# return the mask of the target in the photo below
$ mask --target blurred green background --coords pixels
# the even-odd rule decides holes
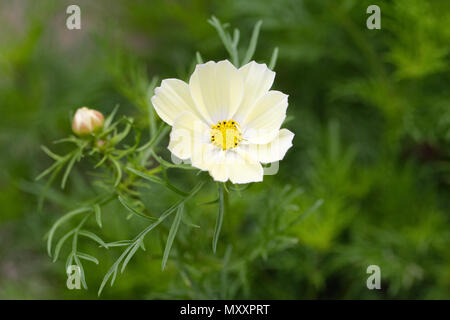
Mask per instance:
[[[218,36],[207,20],[212,15],[240,29],[242,41],[248,41],[253,26],[260,18],[264,21],[254,60],[268,63],[274,46],[280,47],[275,88],[289,94],[288,120],[284,125],[296,134],[293,146],[281,163],[278,176],[266,176],[263,183],[255,184],[239,195],[233,192],[216,254],[211,251],[211,241],[218,205],[189,205],[189,217],[200,229],[182,225],[165,271],[161,271],[161,255],[169,224],[146,237],[147,250],[138,252],[113,287],[106,286],[101,298],[148,299],[182,298],[191,299],[305,299],[328,298],[347,299],[450,298],[450,63],[450,2],[414,0],[376,1],[275,0],[109,1],[29,1],[9,0],[0,2],[0,145],[0,299],[42,299],[97,298],[97,290],[105,273],[122,251],[114,249],[104,250],[87,241],[81,243],[83,250],[99,257],[100,265],[86,264],[87,290],[67,290],[64,259],[53,263],[46,253],[44,236],[56,219],[96,193],[88,173],[94,171],[92,164],[83,161],[76,166],[65,190],[60,190],[58,182],[53,185],[42,210],[38,210],[37,199],[45,183],[33,179],[52,162],[39,147],[46,144],[59,153],[67,151],[64,145],[52,145],[52,141],[69,136],[71,115],[76,108],[86,105],[108,113],[119,103],[119,114],[133,116],[140,128],[148,127],[145,88],[152,77],[188,79],[195,63],[195,54],[198,50],[206,61],[228,58]],[[104,209],[104,227],[100,231],[93,221],[89,227],[108,241],[131,239],[143,228],[142,221],[125,219],[124,209],[116,202]],[[150,210],[159,212],[175,201],[170,193],[150,188],[145,203]],[[82,30],[67,30],[65,10],[70,3],[81,6]],[[373,264],[381,267],[382,290],[367,290],[366,267]],[[366,9],[372,3],[381,7],[381,30],[368,30]],[[173,169],[169,174],[181,185],[194,180],[191,174]],[[214,200],[214,190],[205,190],[196,201]],[[281,222],[299,218],[299,223],[282,230],[277,227]],[[305,217],[306,210],[322,199],[322,206]]]

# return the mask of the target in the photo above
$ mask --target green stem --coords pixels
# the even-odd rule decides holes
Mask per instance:
[[[223,222],[224,215],[227,210],[228,206],[228,193],[224,191],[224,184],[220,183],[218,183],[219,203],[219,210],[215,226],[213,240],[213,251],[215,254],[217,247],[217,245],[219,237]]]

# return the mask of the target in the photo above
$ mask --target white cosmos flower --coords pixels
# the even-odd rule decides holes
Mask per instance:
[[[281,160],[292,145],[293,133],[286,129],[279,129],[285,118],[288,104],[288,96],[279,91],[270,90],[276,74],[264,64],[259,64],[253,61],[238,69],[227,60],[216,62],[211,61],[197,66],[188,83],[176,79],[167,79],[162,81],[161,86],[155,89],[155,94],[151,100],[160,118],[172,127],[168,149],[177,157],[183,160],[190,160],[193,166],[208,171],[214,180],[224,182],[229,180],[233,183],[246,183],[263,181],[263,168],[261,163],[271,163]]]

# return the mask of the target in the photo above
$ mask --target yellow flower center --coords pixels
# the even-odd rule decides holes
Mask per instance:
[[[227,120],[229,121],[223,120],[225,121],[220,121],[215,125],[211,125],[211,143],[216,146],[222,148],[223,151],[228,149],[237,147],[243,139],[240,131],[239,126],[236,121],[232,120]]]

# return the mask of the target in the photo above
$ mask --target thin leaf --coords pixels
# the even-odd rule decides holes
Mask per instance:
[[[99,204],[94,204],[94,209],[96,221],[100,228],[102,228],[101,212],[101,208]]]
[[[112,137],[110,141],[111,144],[114,145],[115,145],[122,141],[128,134],[131,129],[132,125],[129,123],[127,123],[124,130],[118,134]]]
[[[100,244],[102,246],[106,248],[108,248],[107,244],[98,236],[95,234],[89,231],[84,230],[80,230],[78,233],[78,234],[89,238]]]
[[[225,24],[221,24],[221,22],[214,16],[212,16],[208,21],[217,31],[219,35],[219,36],[223,43],[231,58],[233,64],[237,67],[239,66],[239,59],[238,55],[237,48],[233,46],[233,42],[229,34],[224,29],[228,26]]]
[[[67,256],[66,261],[66,265],[65,263],[66,270],[67,272],[68,267],[72,265],[73,263],[73,252],[72,252]]]
[[[218,33],[225,47],[231,56],[233,54],[232,49],[230,45],[230,40],[224,29],[226,26],[227,25],[222,25],[220,21],[214,16],[212,16],[208,21],[216,30]]]
[[[76,255],[78,256],[78,257],[83,259],[86,260],[93,262],[98,265],[99,263],[98,259],[97,259],[94,257],[90,255],[83,253],[79,252],[78,251]]]
[[[66,142],[70,142],[76,144],[76,145],[80,145],[80,139],[74,136],[71,136],[67,138],[64,138],[54,141],[53,144],[58,144]]]
[[[285,229],[287,229],[299,223],[305,219],[312,213],[314,212],[322,205],[324,201],[323,199],[320,199],[316,201],[308,210],[288,224],[286,225]]]
[[[73,154],[72,157],[69,162],[64,173],[61,183],[61,188],[64,189],[69,175],[71,170],[77,159],[79,152],[77,152]]]
[[[253,30],[250,42],[244,59],[242,63],[244,65],[251,61],[252,58],[255,52],[260,30],[262,24],[262,20],[259,20],[255,25],[254,29]]]
[[[111,276],[113,275],[112,282],[111,280],[111,285],[112,285],[115,279],[119,265],[123,259],[127,254],[132,247],[133,246],[129,246],[122,254],[111,267],[107,272],[104,277],[98,291],[98,295],[99,297],[104,287]],[[113,274],[114,272],[114,276]]]
[[[61,170],[62,168],[62,166],[58,166],[53,172],[50,177],[46,183],[39,196],[38,201],[38,212],[42,212],[44,201],[48,191],[53,182],[54,181]]]
[[[192,223],[190,219],[188,219],[186,214],[185,213],[182,217],[182,222],[186,225],[193,228],[200,228],[200,226],[193,223]]]
[[[37,181],[47,175],[55,169],[59,171],[60,170],[59,166],[62,166],[64,162],[68,159],[70,155],[66,156],[61,160],[56,162],[55,162],[48,168],[38,175],[35,179]]]
[[[234,48],[237,48],[239,42],[240,36],[240,31],[238,29],[234,29],[233,40],[232,44]]]
[[[188,196],[183,199],[180,200],[176,203],[170,207],[164,212],[160,216],[157,221],[150,225],[141,232],[135,239],[137,239],[141,237],[143,237],[162,222],[170,215],[181,205],[188,201],[191,198],[201,189],[205,182],[200,182],[195,186],[189,194]]]
[[[56,161],[59,161],[63,159],[64,158],[54,153],[45,146],[41,145],[41,148],[48,156]]]
[[[211,201],[210,201],[198,203],[197,205],[208,205],[215,204],[219,202],[219,198]]]
[[[189,194],[179,189],[172,184],[168,178],[167,174],[167,170],[165,169],[163,170],[164,184],[165,186],[172,191],[184,197],[185,197]]]
[[[154,221],[156,218],[148,216],[143,213],[140,212],[135,209],[129,204],[127,200],[125,200],[122,196],[118,196],[118,199],[121,204],[131,213],[140,217],[145,218],[145,219]]]
[[[143,241],[143,238],[139,238],[132,247],[132,248],[122,264],[121,273],[123,273],[127,265],[136,252],[141,246],[141,242]]]
[[[188,170],[197,170],[199,169],[189,165],[175,164],[169,162],[160,157],[152,150],[151,153],[152,157],[160,164],[168,168],[178,168]]]
[[[150,175],[138,170],[134,169],[135,168],[126,167],[125,169],[146,180],[160,184],[164,184],[164,181],[160,178],[156,176]]]
[[[169,189],[182,196],[186,196],[189,195],[185,192],[179,189],[170,183],[170,182],[165,175],[165,181],[160,178],[156,176],[150,175],[138,170],[131,168],[128,167],[125,169],[137,175],[142,178],[147,180],[153,182],[166,186]]]
[[[172,245],[179,227],[183,212],[183,204],[181,204],[178,208],[177,213],[170,229],[163,256],[162,263],[162,270],[164,270],[169,256]]]
[[[52,241],[54,234],[58,227],[66,221],[75,216],[79,214],[87,212],[92,210],[92,208],[90,207],[82,207],[80,208],[79,208],[69,212],[57,220],[53,225],[48,234],[47,245],[47,251],[49,256],[51,257],[51,249]]]
[[[113,110],[106,119],[104,123],[104,128],[108,128],[112,122],[119,107],[118,103],[114,108]]]
[[[129,240],[119,240],[121,241],[110,242],[105,244],[110,248],[111,247],[127,246],[133,243],[133,241]]]
[[[111,288],[112,287],[115,281],[117,275],[118,269],[119,268],[116,268],[113,273],[112,276],[110,284]]]
[[[76,254],[74,254],[73,258],[78,266],[79,266],[81,275],[81,281],[83,285],[83,286],[87,291],[88,287],[87,284],[85,280],[85,276],[84,269],[81,262]]]
[[[204,64],[203,59],[200,53],[197,51],[196,54],[197,63],[199,64],[203,64],[203,62]]]
[[[268,69],[274,70],[274,69],[276,65],[277,60],[279,51],[279,48],[277,47],[275,47],[271,57],[270,62],[268,67],[270,68]]]
[[[112,157],[109,157],[109,159],[112,163],[116,171],[116,178],[114,183],[114,187],[117,187],[119,184],[122,178],[122,171],[120,165],[120,164],[117,160]]]
[[[60,251],[62,247],[65,242],[75,231],[75,229],[74,229],[70,231],[62,237],[60,239],[57,244],[55,248],[55,254],[54,252],[53,262],[56,262],[59,256]]]
[[[105,154],[100,161],[96,164],[95,164],[94,168],[98,168],[100,166],[108,159],[108,155],[106,154]]]
[[[144,151],[149,148],[150,148],[155,144],[156,144],[158,140],[164,136],[170,131],[170,127],[169,127],[163,123],[158,129],[158,130],[156,133],[149,142],[142,146],[137,149],[138,152],[140,152]]]

